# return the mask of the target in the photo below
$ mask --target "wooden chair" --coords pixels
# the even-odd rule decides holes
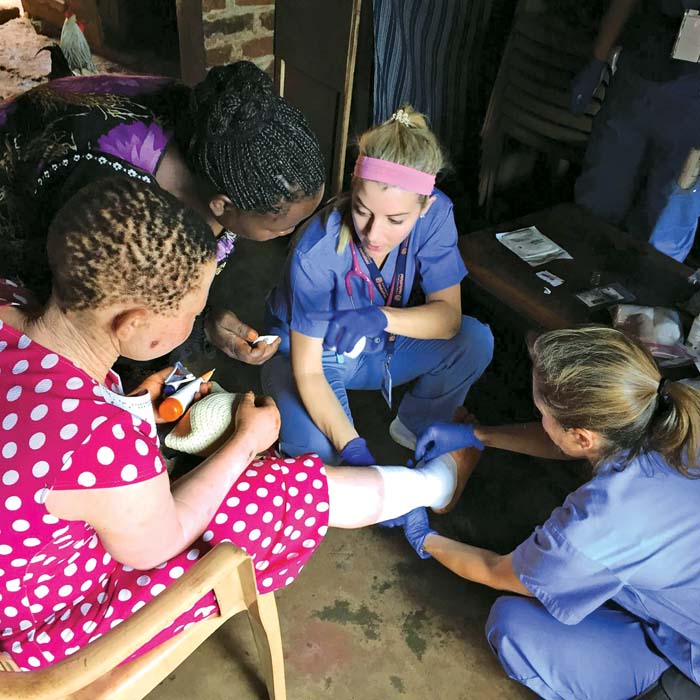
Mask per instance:
[[[285,700],[284,664],[278,615],[273,592],[260,596],[256,589],[252,560],[229,542],[218,545],[180,578],[144,607],[105,635],[69,657],[46,668],[25,672],[17,672],[17,666],[8,658],[0,657],[0,700],[139,700],[147,694],[223,623],[240,611],[247,609],[270,699]],[[118,665],[210,591],[214,591],[221,613],[197,623],[151,651],[125,664]]]
[[[548,156],[554,171],[560,160],[577,163],[582,161],[593,118],[601,106],[606,84],[600,87],[586,113],[577,117],[569,110],[571,81],[590,59],[590,49],[593,39],[593,28],[572,27],[550,13],[529,11],[522,0],[518,5],[491,96],[481,134],[482,146],[479,191],[479,205],[485,207],[487,218],[491,218],[492,201],[506,142],[510,139]]]

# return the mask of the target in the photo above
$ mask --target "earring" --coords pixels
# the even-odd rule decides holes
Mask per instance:
[[[423,214],[420,214],[419,218],[422,219],[426,218],[425,217],[425,213],[421,213]]]

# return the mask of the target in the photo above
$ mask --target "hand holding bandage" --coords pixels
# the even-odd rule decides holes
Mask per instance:
[[[380,307],[373,305],[355,310],[316,312],[309,313],[310,320],[330,322],[324,338],[324,348],[335,351],[339,354],[350,353],[362,337],[372,338],[381,336],[388,324],[388,319]]]

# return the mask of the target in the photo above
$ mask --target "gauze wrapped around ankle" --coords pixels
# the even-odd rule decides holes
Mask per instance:
[[[457,466],[450,454],[444,454],[419,468],[411,469],[404,467],[376,467],[382,478],[384,485],[384,493],[383,506],[378,521],[382,521],[397,517],[415,508],[422,506],[438,509],[445,507],[450,501],[457,485]]]

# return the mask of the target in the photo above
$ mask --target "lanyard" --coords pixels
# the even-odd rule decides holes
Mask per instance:
[[[400,245],[391,285],[388,291],[380,271],[374,261],[361,246],[356,246],[370,274],[372,280],[387,306],[401,306],[404,287],[410,235]],[[396,339],[396,334],[387,334],[387,342],[385,347],[388,365],[392,356]]]

